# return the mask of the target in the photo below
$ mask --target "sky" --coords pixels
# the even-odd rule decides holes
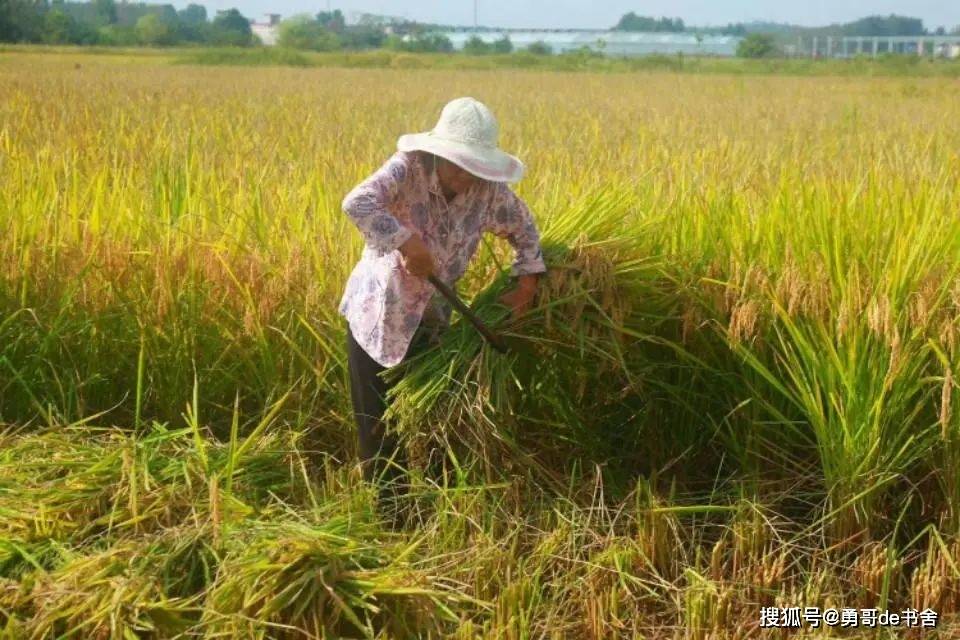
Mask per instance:
[[[791,23],[810,26],[849,21],[868,15],[894,13],[922,18],[928,29],[943,25],[949,28],[960,25],[960,0],[632,0],[479,0],[479,24],[496,27],[561,28],[607,28],[614,25],[622,14],[632,11],[640,15],[680,17],[688,24],[705,26],[759,20]],[[260,20],[264,13],[281,13],[284,17],[299,13],[315,13],[328,7],[341,9],[349,16],[351,12],[365,12],[402,17],[423,22],[469,25],[473,23],[474,0],[192,0],[206,6],[211,15],[218,9],[236,7],[248,18]],[[185,6],[189,0],[178,0],[173,3],[179,7]]]

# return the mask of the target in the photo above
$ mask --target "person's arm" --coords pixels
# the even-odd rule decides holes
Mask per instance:
[[[497,236],[507,239],[515,251],[515,259],[510,273],[517,278],[517,286],[500,298],[501,302],[511,308],[514,316],[523,314],[530,308],[536,293],[540,275],[546,271],[541,249],[539,233],[530,211],[522,200],[513,193],[506,184],[498,184],[488,214],[488,229]]]
[[[389,206],[395,199],[403,183],[407,179],[409,170],[407,155],[396,153],[374,173],[349,192],[343,201],[342,208],[361,233],[367,245],[374,249],[385,253],[397,249],[410,238],[412,232],[401,224],[389,211]]]
[[[398,153],[392,156],[381,168],[354,188],[343,200],[342,209],[358,228],[368,246],[385,253],[398,249],[403,256],[405,268],[414,275],[425,277],[435,271],[433,258],[423,240],[414,232],[400,224],[387,208],[409,177],[411,168],[408,154]]]

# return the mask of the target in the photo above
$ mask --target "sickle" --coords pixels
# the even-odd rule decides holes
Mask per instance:
[[[472,324],[489,344],[500,353],[506,353],[508,349],[502,338],[496,334],[464,303],[460,300],[455,291],[435,276],[431,275],[427,279],[455,309]]]

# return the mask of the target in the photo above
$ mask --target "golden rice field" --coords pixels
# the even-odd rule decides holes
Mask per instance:
[[[651,639],[960,637],[960,97],[960,83],[945,79],[354,69],[175,67],[163,59],[0,53],[0,638],[331,638]],[[486,349],[470,327],[456,323],[439,347],[409,365],[395,397],[394,418],[410,449],[416,523],[398,532],[383,525],[356,470],[338,300],[361,240],[339,207],[345,193],[389,156],[400,133],[431,128],[442,104],[462,94],[484,100],[501,118],[503,145],[528,162],[528,176],[517,187],[540,221],[551,269],[534,312],[511,323],[491,300],[504,285],[508,248],[491,238],[460,287],[514,347],[506,357]],[[937,628],[822,626],[787,631],[762,625],[762,607],[937,611]],[[433,478],[421,464],[430,444],[445,453],[446,474]]]

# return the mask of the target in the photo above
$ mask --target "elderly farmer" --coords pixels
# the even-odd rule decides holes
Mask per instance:
[[[400,478],[396,438],[386,434],[382,419],[388,385],[379,374],[425,347],[449,321],[450,311],[426,278],[432,275],[451,285],[463,275],[484,231],[506,238],[517,252],[512,271],[518,284],[500,300],[516,315],[525,312],[533,302],[539,273],[545,272],[537,229],[525,204],[506,185],[519,180],[525,171],[522,162],[497,148],[498,124],[490,109],[473,98],[459,98],[446,105],[435,128],[430,132],[400,136],[396,153],[376,172],[352,190],[343,201],[343,210],[357,226],[366,242],[361,258],[348,280],[339,310],[349,323],[347,343],[352,402],[359,433],[359,449],[366,479],[395,481]]]

